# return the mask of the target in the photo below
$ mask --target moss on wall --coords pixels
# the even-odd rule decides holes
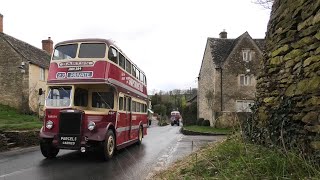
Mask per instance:
[[[302,153],[312,157],[319,158],[320,152],[320,96],[320,68],[319,43],[320,37],[319,33],[320,21],[320,0],[275,0],[272,10],[267,32],[266,37],[267,52],[264,57],[263,70],[259,76],[257,82],[257,98],[253,118],[248,120],[245,131],[250,138],[256,142],[270,146],[278,146],[285,149],[298,148]]]

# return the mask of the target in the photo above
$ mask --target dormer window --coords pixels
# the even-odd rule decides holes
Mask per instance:
[[[242,52],[243,61],[247,62],[251,61],[254,53],[255,52],[249,49],[243,49]]]

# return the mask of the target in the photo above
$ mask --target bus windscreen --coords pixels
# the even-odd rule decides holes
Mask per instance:
[[[57,60],[68,59],[75,58],[76,56],[78,45],[79,44],[67,44],[69,45],[64,45],[58,46],[55,48],[53,56],[53,60]]]
[[[106,44],[102,43],[82,43],[80,46],[79,54],[79,58],[104,58],[106,53]]]

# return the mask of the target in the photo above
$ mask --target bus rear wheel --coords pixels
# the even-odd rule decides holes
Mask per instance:
[[[112,130],[110,128],[107,132],[104,144],[103,149],[104,160],[108,160],[112,158],[115,151],[115,136]]]
[[[40,149],[43,156],[47,158],[52,158],[56,157],[59,152],[59,149],[55,147],[52,145],[52,141],[43,139],[40,142]]]
[[[139,146],[142,142],[143,134],[143,130],[141,126],[140,126],[138,134],[138,144]]]

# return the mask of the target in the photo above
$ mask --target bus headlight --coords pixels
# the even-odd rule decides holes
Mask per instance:
[[[88,130],[92,131],[93,129],[94,131],[95,126],[96,126],[94,122],[92,121],[91,120],[88,124]]]
[[[53,127],[53,123],[54,125],[53,121],[49,120],[46,122],[46,128],[48,129],[52,129]]]

